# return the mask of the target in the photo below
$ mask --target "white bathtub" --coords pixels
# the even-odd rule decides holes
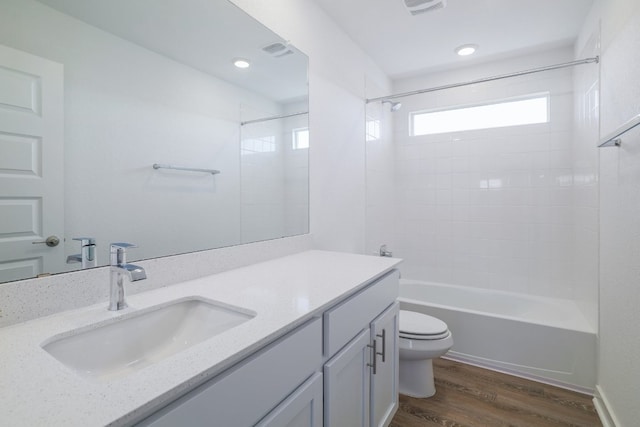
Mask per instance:
[[[596,373],[596,333],[574,301],[530,296],[504,292],[407,280],[403,279],[400,284],[400,298],[401,308],[421,312],[438,318],[446,322],[453,335],[455,346],[446,354],[447,358],[490,368],[584,392],[591,392],[595,389]]]

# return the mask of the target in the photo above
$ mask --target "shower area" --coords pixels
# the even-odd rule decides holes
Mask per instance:
[[[388,99],[402,106],[386,102],[370,87],[366,113],[366,158],[367,166],[366,251],[374,254],[382,244],[405,262],[401,265],[401,305],[443,319],[453,332],[454,346],[447,357],[583,391],[592,391],[595,383],[598,281],[598,92],[599,88],[598,37],[592,37],[578,53],[570,46],[468,67],[394,80],[392,94],[408,94]],[[525,119],[511,119],[512,113],[523,112]],[[555,69],[554,64],[569,64]]]

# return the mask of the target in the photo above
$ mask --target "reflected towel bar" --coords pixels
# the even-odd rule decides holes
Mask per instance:
[[[185,171],[196,172],[204,172],[212,174],[213,175],[218,174],[221,172],[219,170],[209,169],[198,168],[184,167],[165,164],[159,164],[155,163],[157,164],[153,164],[153,169],[169,169]]]
[[[608,136],[602,139],[598,147],[610,147],[615,146],[619,147],[622,142],[621,136],[632,129],[640,125],[640,114],[639,114],[623,124],[615,131]]]
[[[243,126],[249,124],[257,123],[261,122],[274,120],[293,117],[308,114],[308,111],[301,111],[303,112],[299,112],[288,114],[273,116],[257,119],[245,121],[240,122],[240,125]]]

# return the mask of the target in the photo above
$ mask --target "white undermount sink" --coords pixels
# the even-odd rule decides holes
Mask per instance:
[[[211,301],[197,298],[190,298],[143,310],[130,316],[126,316],[96,328],[86,327],[61,336],[54,337],[43,344],[42,348],[65,365],[82,375],[101,380],[107,380],[123,376],[168,357],[243,323],[256,316],[255,312],[238,308],[234,308]]]

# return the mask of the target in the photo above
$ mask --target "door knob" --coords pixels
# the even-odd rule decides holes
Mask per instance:
[[[60,239],[57,236],[54,235],[47,237],[45,241],[35,241],[31,243],[33,244],[45,244],[49,247],[55,247],[60,243]]]

